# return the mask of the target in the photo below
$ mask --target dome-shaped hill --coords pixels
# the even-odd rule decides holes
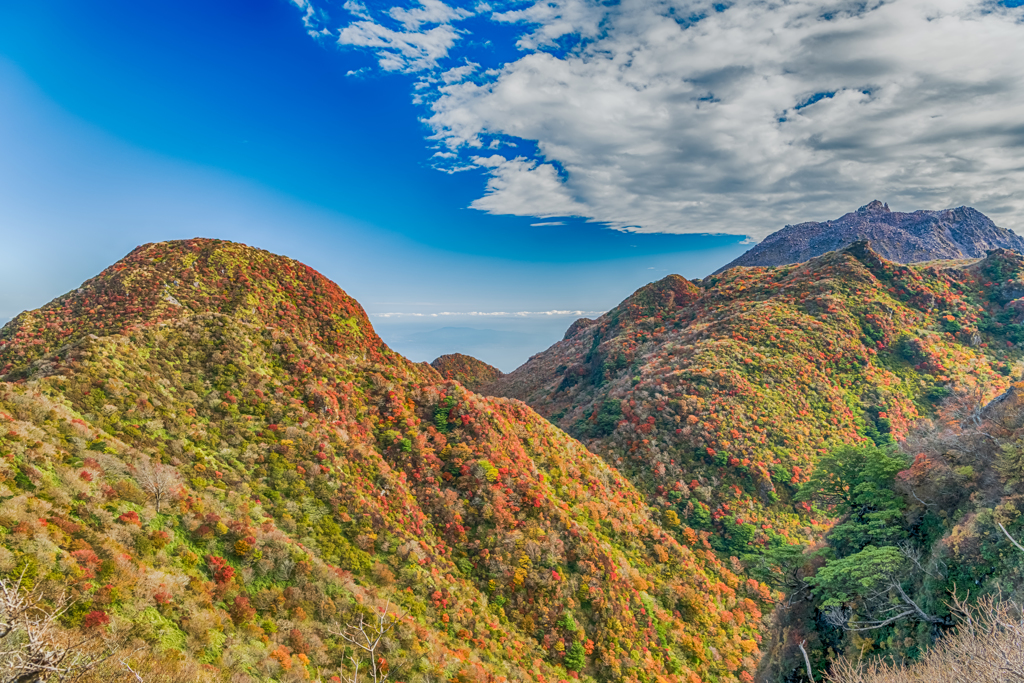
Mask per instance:
[[[40,309],[22,313],[0,330],[0,376],[25,366],[67,344],[90,334],[105,336],[137,326],[199,313],[221,313],[276,327],[316,343],[331,353],[380,355],[388,349],[376,334],[361,306],[334,283],[311,268],[292,259],[240,244],[212,239],[193,239],[142,245],[74,291],[60,297]]]
[[[448,380],[456,380],[472,391],[476,391],[505,375],[500,370],[482,361],[471,356],[459,353],[443,355],[431,362],[431,366],[440,373],[442,377]]]
[[[690,305],[701,297],[701,288],[679,275],[672,274],[658,281],[646,285],[635,292],[606,315],[617,320],[624,316],[631,320],[654,317],[673,317],[679,309]]]

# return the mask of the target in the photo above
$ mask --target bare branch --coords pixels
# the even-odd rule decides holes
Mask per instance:
[[[141,457],[134,468],[135,479],[148,496],[154,500],[157,514],[159,514],[162,503],[170,499],[178,489],[180,485],[179,475],[174,468],[152,460],[148,457]]]
[[[111,656],[113,648],[97,648],[92,642],[101,638],[100,631],[81,637],[61,627],[58,619],[75,603],[68,600],[66,591],[58,595],[51,606],[45,601],[40,588],[24,589],[24,571],[15,581],[0,578],[0,683],[20,683],[30,681],[52,680],[67,683],[76,681]]]
[[[808,677],[811,683],[815,683],[811,665],[808,654],[804,646],[805,646],[806,641],[801,641],[798,645],[804,660]]]
[[[382,656],[381,649],[382,642],[387,635],[399,622],[400,616],[390,614],[390,599],[383,608],[372,623],[368,624],[364,616],[360,615],[358,624],[351,623],[340,629],[335,629],[330,632],[349,643],[355,649],[351,659],[354,671],[347,679],[342,670],[342,676],[346,683],[359,683],[359,668],[364,657],[369,660],[369,671],[373,683],[385,683],[390,675]]]
[[[997,522],[997,524],[1009,540],[1019,549],[1024,553],[1024,547],[1018,541],[1013,538],[1005,528],[1002,523]]]

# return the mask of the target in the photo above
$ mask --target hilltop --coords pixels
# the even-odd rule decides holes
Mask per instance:
[[[363,667],[384,667],[395,681],[559,681],[574,676],[611,680],[751,681],[757,662],[763,608],[773,596],[767,585],[744,579],[710,549],[708,533],[680,532],[677,519],[663,516],[615,469],[517,400],[483,397],[391,351],[377,336],[358,303],[322,275],[295,261],[235,243],[199,239],[144,245],[78,289],[9,322],[0,335],[0,581],[16,580],[56,601],[64,588],[76,602],[58,623],[68,639],[103,632],[121,647],[98,677],[125,677],[124,661],[147,680],[328,680],[357,653],[339,633],[363,620],[382,618],[395,628]]]
[[[473,392],[484,386],[491,383],[504,376],[500,370],[482,361],[471,356],[459,353],[442,355],[429,364],[445,379],[458,381]]]
[[[789,543],[814,541],[827,526],[829,517],[796,498],[821,456],[844,444],[887,443],[904,438],[915,419],[932,414],[937,404],[957,386],[973,386],[989,398],[1007,387],[1021,357],[1024,259],[1013,251],[997,250],[968,268],[959,263],[907,266],[887,261],[862,242],[801,264],[774,268],[735,268],[697,283],[674,275],[647,286],[589,325],[576,326],[572,335],[485,388],[486,393],[522,399],[626,474],[665,517],[680,520],[680,529],[711,532],[711,541],[723,555],[758,554]]]
[[[971,259],[984,257],[988,250],[1002,248],[1024,253],[1024,238],[1009,230],[997,226],[985,215],[970,207],[933,211],[920,210],[910,213],[892,212],[888,205],[876,200],[835,220],[789,225],[771,235],[742,255],[716,272],[716,274],[737,266],[778,266],[802,262],[845,247],[860,240],[867,240],[878,254],[890,261],[908,263],[936,260]]]

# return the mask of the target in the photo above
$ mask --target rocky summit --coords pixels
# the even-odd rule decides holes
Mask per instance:
[[[806,261],[830,251],[841,249],[859,240],[867,240],[878,254],[892,262],[906,263],[940,260],[981,258],[991,249],[1002,248],[1024,253],[1024,238],[1009,230],[996,226],[991,219],[973,208],[965,207],[935,211],[920,210],[909,213],[892,212],[886,204],[876,200],[835,220],[789,225],[771,235],[717,272],[721,272],[737,266],[778,266]]]

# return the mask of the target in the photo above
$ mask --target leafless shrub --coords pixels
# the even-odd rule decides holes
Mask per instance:
[[[383,665],[382,655],[387,648],[386,638],[401,618],[390,613],[390,600],[369,622],[364,615],[360,615],[357,623],[353,622],[339,629],[332,630],[332,634],[340,637],[354,649],[350,658],[352,666],[348,672],[342,671],[342,680],[346,683],[359,683],[363,679],[377,683],[385,683],[389,674],[387,667]],[[364,661],[368,665],[362,679],[359,674]]]
[[[148,497],[154,500],[157,514],[159,514],[162,503],[172,499],[176,494],[181,485],[179,476],[175,468],[154,461],[150,458],[144,456],[135,464],[135,478],[142,490],[146,493]]]
[[[63,592],[48,605],[39,587],[27,591],[24,586],[24,573],[15,581],[0,578],[0,683],[69,683],[80,680],[112,655],[113,649],[102,642],[102,631],[96,629],[90,634],[75,633],[64,628],[59,624],[59,619],[73,604]]]
[[[832,683],[1007,683],[1024,681],[1024,617],[1019,606],[1011,602],[1001,602],[989,597],[981,600],[975,605],[969,607],[964,601],[954,598],[953,607],[959,618],[957,626],[946,636],[928,650],[920,661],[909,665],[878,662],[867,665],[856,665],[844,660],[838,661],[826,678]]]

